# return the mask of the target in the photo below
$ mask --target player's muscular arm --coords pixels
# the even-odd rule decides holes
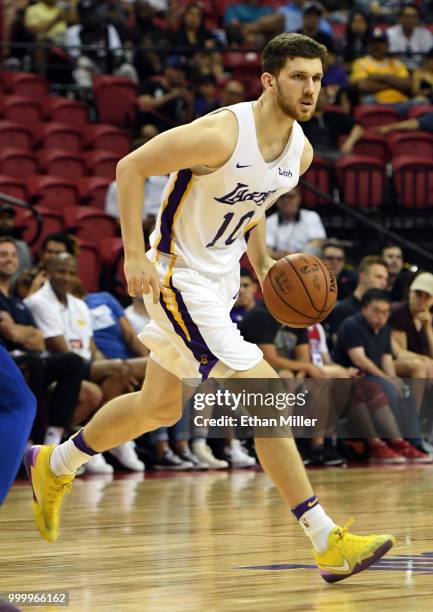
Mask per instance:
[[[125,252],[125,274],[130,295],[135,296],[148,293],[152,290],[154,302],[159,300],[159,282],[155,269],[145,255],[144,238],[141,223],[143,203],[144,182],[147,177],[165,175],[178,170],[203,165],[211,167],[220,167],[230,158],[236,145],[238,128],[235,115],[228,110],[214,115],[201,118],[189,124],[172,129],[159,135],[118,162],[116,174],[121,226]]]

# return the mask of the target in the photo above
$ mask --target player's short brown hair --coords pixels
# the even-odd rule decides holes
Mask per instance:
[[[357,271],[359,275],[359,273],[368,272],[371,266],[376,265],[381,265],[387,269],[386,263],[383,258],[377,255],[370,255],[363,258],[360,263]]]
[[[317,42],[311,38],[302,34],[294,33],[281,33],[270,40],[265,47],[262,54],[262,71],[270,73],[276,77],[286,63],[287,59],[299,57],[309,59],[314,59],[319,58],[323,63],[327,55],[327,50],[325,46]]]

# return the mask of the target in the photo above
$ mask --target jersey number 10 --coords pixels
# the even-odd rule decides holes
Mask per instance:
[[[238,221],[233,229],[230,227],[230,233],[223,243],[227,246],[230,246],[232,244],[238,239],[242,232],[242,228],[247,226],[249,221],[254,215],[254,211],[249,211],[242,216]],[[215,246],[216,242],[226,233],[226,230],[228,230],[235,213],[231,212],[225,214],[223,222],[211,242],[206,245],[206,248]]]

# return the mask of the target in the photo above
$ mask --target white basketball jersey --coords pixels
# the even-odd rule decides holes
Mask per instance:
[[[196,175],[189,169],[183,169],[171,174],[162,198],[162,204],[157,220],[155,229],[150,238],[152,248],[162,253],[175,255],[188,267],[206,273],[222,274],[236,265],[247,247],[248,233],[265,214],[266,210],[282,195],[297,185],[299,178],[300,162],[304,147],[304,135],[299,123],[294,122],[289,140],[281,156],[270,164],[265,162],[258,147],[252,101],[225,107],[236,115],[238,123],[238,140],[232,156],[224,165],[209,174]]]

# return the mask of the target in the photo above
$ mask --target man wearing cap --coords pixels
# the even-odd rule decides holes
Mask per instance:
[[[318,2],[312,1],[306,3],[303,8],[303,27],[297,32],[306,35],[327,47],[332,49],[334,46],[333,40],[331,36],[320,29],[320,22],[323,15],[323,6]]]
[[[399,361],[414,359],[423,362],[427,369],[426,378],[433,378],[433,332],[431,307],[433,307],[433,274],[426,272],[421,272],[414,280],[410,286],[409,297],[408,301],[396,304],[393,308],[390,320],[393,342],[399,350],[398,355]]]
[[[370,54],[353,62],[350,82],[357,88],[363,103],[374,103],[394,105],[407,102],[411,93],[411,81],[407,67],[399,60],[388,56],[388,41],[386,33],[376,27],[373,32],[370,47]]]

